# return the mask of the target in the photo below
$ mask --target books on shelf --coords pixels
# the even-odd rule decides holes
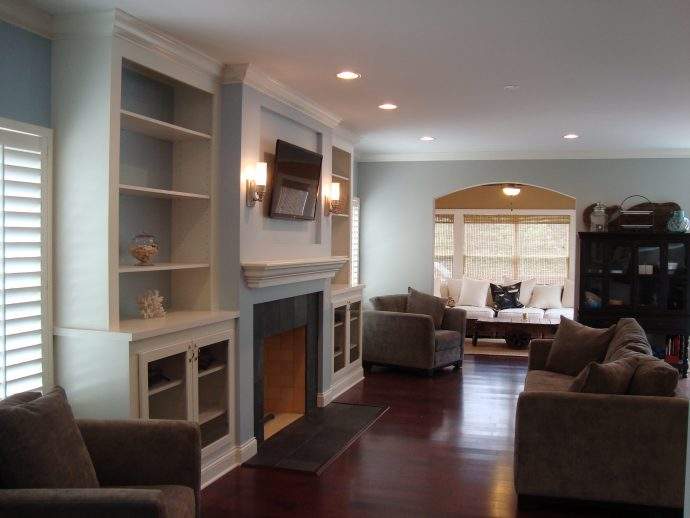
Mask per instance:
[[[683,339],[680,335],[676,335],[668,338],[666,346],[664,353],[664,358],[668,363],[673,364],[677,364],[681,362],[682,358]]]

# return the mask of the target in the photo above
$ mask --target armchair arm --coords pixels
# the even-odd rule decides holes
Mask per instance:
[[[434,367],[434,355],[435,347],[433,322],[431,316],[425,315],[383,311],[365,311],[363,336],[364,344],[364,361],[425,369],[430,369]]]
[[[461,308],[445,308],[441,329],[456,331],[461,335],[464,341],[466,334],[466,327],[467,323],[466,319],[467,311]]]
[[[104,518],[165,518],[165,507],[161,491],[156,489],[102,488],[88,489],[0,489],[0,518],[32,518],[38,516],[45,518],[71,518],[79,516],[96,516]]]
[[[534,339],[529,342],[528,370],[545,370],[546,361],[550,352],[553,343],[553,339]]]
[[[192,488],[195,493],[197,508],[199,509],[201,450],[199,425],[184,421],[156,420],[77,420],[78,425],[94,464],[99,481],[102,486],[111,486],[182,485]]]
[[[515,486],[518,494],[591,500],[616,501],[632,504],[666,507],[682,507],[684,496],[685,453],[688,423],[688,400],[680,397],[662,397],[561,392],[521,392],[517,405],[515,443]]]

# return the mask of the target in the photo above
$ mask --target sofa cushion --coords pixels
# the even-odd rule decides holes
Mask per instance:
[[[539,308],[529,307],[523,307],[521,308],[514,308],[506,309],[499,311],[497,316],[500,318],[510,318],[521,317],[523,313],[527,313],[531,317],[535,317],[542,318],[544,315],[544,310]]]
[[[678,370],[663,360],[651,356],[639,355],[639,364],[632,378],[628,391],[629,394],[655,396],[674,396],[679,378],[679,374]]]
[[[530,302],[529,306],[545,309],[562,308],[561,297],[563,287],[559,285],[535,285]]]
[[[466,306],[476,306],[480,307],[486,305],[489,291],[489,281],[477,280],[464,277],[462,283],[462,288],[458,302],[459,305]]]
[[[390,295],[380,296],[369,298],[375,311],[402,312],[406,312],[407,306],[407,300],[408,296],[404,293],[399,295]]]
[[[604,361],[613,361],[632,354],[642,354],[651,356],[652,352],[646,334],[637,321],[633,318],[621,318],[617,323],[615,327],[615,332],[607,350]]]
[[[460,347],[461,341],[461,335],[457,331],[447,330],[436,330],[434,335],[435,345],[435,350],[440,351],[447,350],[455,348]]]
[[[524,306],[528,306],[530,302],[534,288],[537,282],[535,278],[523,279],[513,279],[505,275],[502,282],[506,285],[514,284],[518,282],[521,284],[520,289],[519,300]]]
[[[615,331],[615,326],[605,329],[592,328],[561,316],[560,323],[545,365],[546,370],[576,376],[591,362],[601,362],[604,358],[606,351]]]
[[[568,391],[573,382],[574,378],[571,376],[543,370],[531,370],[526,375],[524,390],[529,392],[532,391]]]
[[[590,362],[573,381],[569,391],[574,392],[605,394],[626,394],[636,369],[638,368],[639,359],[635,357],[629,357],[610,362],[602,363]]]
[[[491,283],[490,288],[493,303],[492,306],[494,310],[499,310],[515,308],[522,308],[523,304],[519,302],[520,282],[510,285],[499,285]]]
[[[436,328],[441,326],[445,310],[447,299],[437,297],[417,291],[410,287],[408,287],[407,313],[427,315],[431,317]]]
[[[483,307],[471,306],[456,306],[466,311],[466,318],[471,319],[489,319],[494,318],[494,312],[492,308],[481,306]]]
[[[28,392],[23,392],[9,396],[3,400],[0,401],[0,407],[5,406],[15,406],[30,402],[42,396],[41,392],[33,391],[26,391]]]
[[[562,308],[556,308],[548,309],[544,311],[544,317],[552,319],[558,319],[562,316],[572,320],[574,319],[574,307],[564,307]]]
[[[450,278],[452,279],[447,279],[443,282],[441,292],[441,297],[451,298],[457,303],[459,300],[462,287],[462,279]]]
[[[99,484],[92,461],[75,421],[63,389],[58,387],[47,394],[24,403],[14,405],[8,404],[0,405],[0,482],[2,488],[98,488]]]

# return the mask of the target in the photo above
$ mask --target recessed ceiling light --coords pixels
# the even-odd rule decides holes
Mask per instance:
[[[424,136],[420,137],[420,140],[426,142],[430,142],[435,140],[435,137],[431,136]]]
[[[508,84],[504,86],[504,90],[509,91],[516,91],[520,88],[519,85],[515,84]]]
[[[352,80],[357,79],[361,77],[361,75],[355,72],[347,70],[338,73],[337,76],[338,78],[346,80]]]
[[[394,110],[398,108],[398,106],[394,104],[390,103],[385,103],[380,105],[377,107],[383,110]]]
[[[569,140],[573,140],[579,138],[579,134],[569,133],[564,135],[563,134],[563,138]]]

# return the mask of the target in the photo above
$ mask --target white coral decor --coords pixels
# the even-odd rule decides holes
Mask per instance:
[[[166,312],[163,306],[164,297],[160,295],[159,291],[149,289],[144,294],[137,297],[137,304],[138,304],[141,316],[145,319],[154,318],[160,318],[165,316]]]

